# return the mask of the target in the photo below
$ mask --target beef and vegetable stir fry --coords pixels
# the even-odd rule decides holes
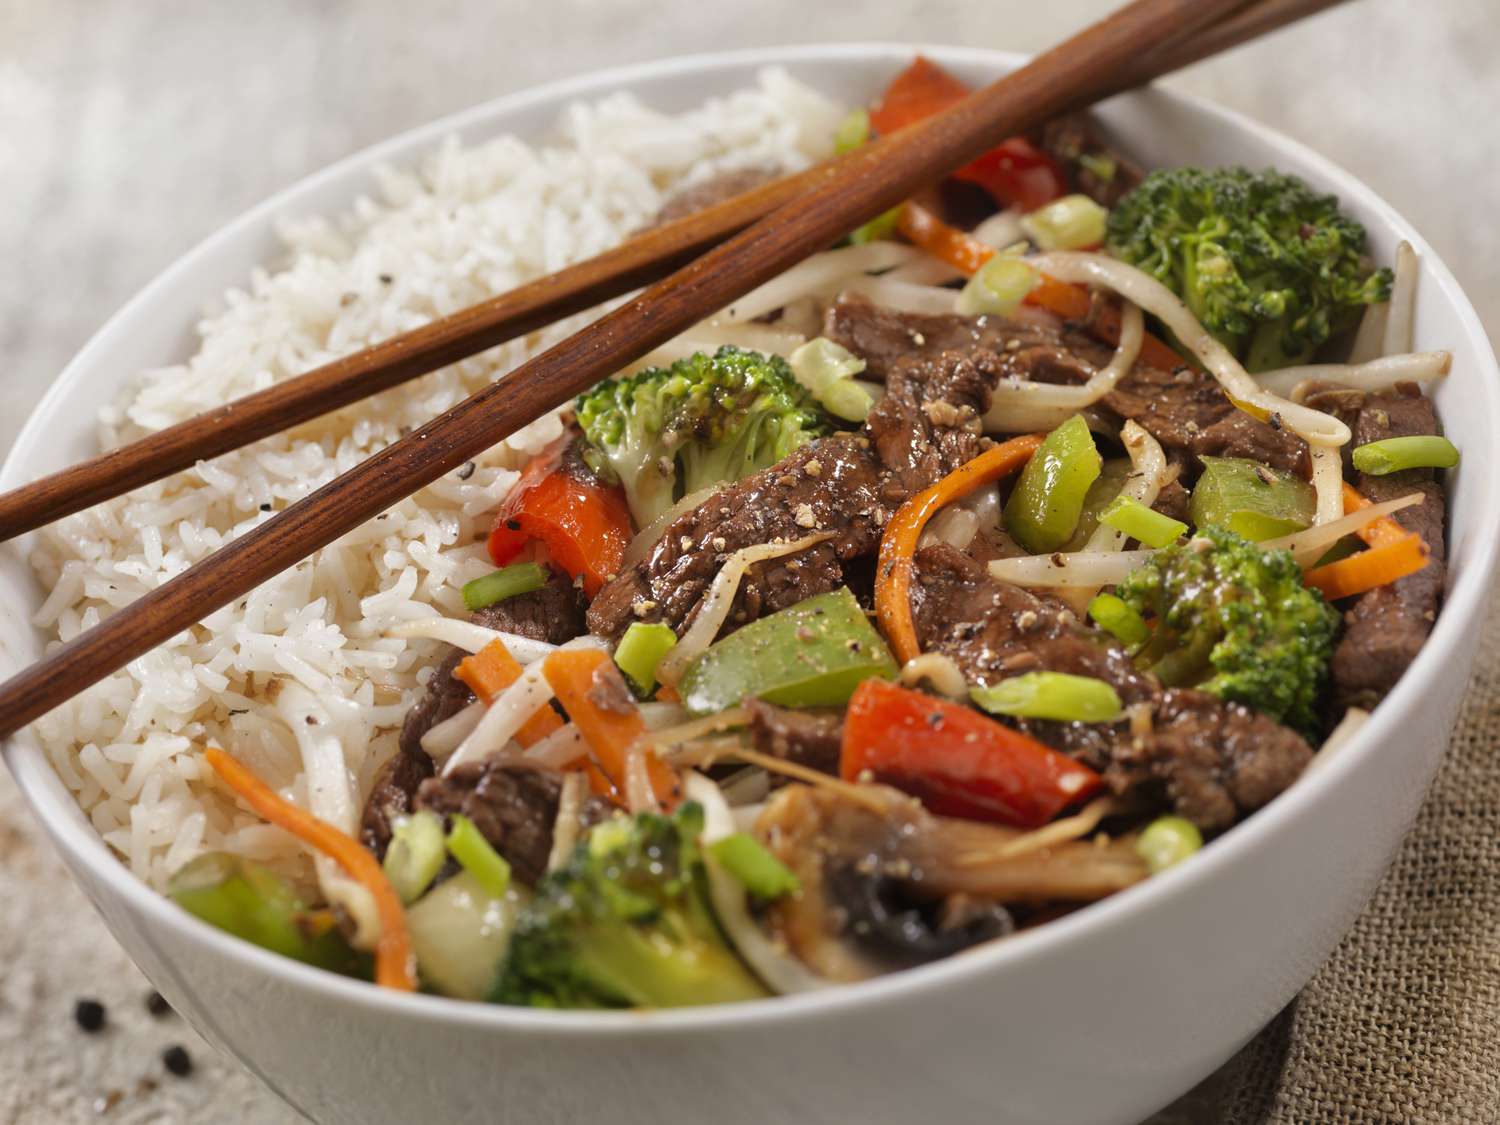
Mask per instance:
[[[411,621],[400,634],[449,644],[365,802],[360,843],[326,902],[309,901],[251,862],[206,855],[179,873],[173,893],[188,910],[291,957],[356,974],[470,999],[550,1007],[657,1007],[726,1002],[853,981],[951,955],[1059,917],[1173,866],[1290,787],[1320,750],[1352,731],[1416,658],[1440,608],[1444,569],[1444,470],[1458,461],[1423,387],[1445,371],[1444,354],[1410,355],[1411,277],[1370,261],[1362,227],[1298,178],[1272,170],[1169,168],[1143,173],[1081,116],[1007,143],[576,400],[561,438],[530,462],[496,514],[488,549],[499,570],[464,589],[471,618]],[[839,129],[838,145],[855,146],[937,110],[965,92],[952,77],[921,59]],[[668,209],[699,207],[775,171],[756,167],[697,187]],[[264,793],[255,808],[337,858],[305,814]]]

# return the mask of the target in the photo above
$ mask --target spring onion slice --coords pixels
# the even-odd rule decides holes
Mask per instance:
[[[855,149],[866,143],[870,135],[871,125],[869,113],[863,108],[851,111],[839,124],[834,134],[834,150],[837,155],[842,155]]]
[[[1445,469],[1454,467],[1459,462],[1459,452],[1456,446],[1445,437],[1433,435],[1417,435],[1384,439],[1356,447],[1352,452],[1352,464],[1359,471],[1379,476],[1410,469],[1425,468]]]
[[[1119,717],[1123,705],[1111,684],[1095,678],[1056,672],[1033,672],[1006,679],[992,685],[970,689],[970,698],[986,711],[1015,717],[1086,722],[1110,722]]]
[[[1088,605],[1088,615],[1099,627],[1126,645],[1136,645],[1144,642],[1150,635],[1148,627],[1138,611],[1115,594],[1098,594]]]
[[[1087,195],[1071,194],[1060,198],[1026,215],[1021,221],[1022,230],[1043,250],[1080,250],[1101,244],[1105,237],[1108,211]]]
[[[451,824],[446,841],[447,850],[461,866],[472,875],[486,893],[495,898],[503,898],[509,888],[511,880],[511,865],[497,852],[472,821],[462,814],[451,814]]]
[[[616,664],[643,696],[651,693],[656,685],[656,669],[658,664],[677,643],[676,634],[670,626],[660,623],[650,623],[637,621],[630,624],[616,647],[614,658]]]
[[[535,562],[525,562],[508,566],[465,584],[462,589],[462,594],[467,610],[476,611],[518,595],[541,589],[548,581],[547,569]]]
[[[1189,529],[1186,524],[1156,511],[1126,496],[1119,496],[1106,507],[1100,518],[1102,522],[1151,548],[1162,548],[1173,542]]]
[[[1013,312],[1024,300],[1041,278],[1037,271],[1026,259],[1002,253],[990,258],[968,281],[959,295],[957,311],[965,316],[992,315],[1005,316]]]
[[[791,871],[752,836],[740,831],[708,844],[707,851],[725,870],[742,884],[750,894],[763,901],[769,901],[800,890],[800,883]]]
[[[410,904],[420,897],[441,870],[446,858],[444,833],[441,819],[431,811],[420,810],[410,815],[395,818],[392,823],[392,834],[383,863],[384,872],[404,904]]]
[[[1179,816],[1167,815],[1152,821],[1142,833],[1136,845],[1137,851],[1153,875],[1180,862],[1200,849],[1203,844],[1201,832],[1193,823]]]

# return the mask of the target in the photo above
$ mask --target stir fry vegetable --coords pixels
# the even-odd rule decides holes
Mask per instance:
[[[719,1003],[758,998],[767,993],[724,941],[706,898],[706,883],[698,840],[703,828],[703,806],[689,801],[671,818],[647,812],[598,825],[562,868],[544,878],[518,920],[505,972],[491,998],[503,1003],[569,1008],[668,1007]]]
[[[744,626],[710,646],[689,664],[678,687],[684,705],[691,714],[707,714],[737,705],[752,695],[783,706],[800,707],[842,705],[860,682],[871,677],[893,678],[898,669],[885,643],[847,587],[830,593],[819,595]]]
[[[1022,221],[1022,227],[1035,244],[1044,251],[1059,250],[1078,250],[1096,247],[1104,242],[1108,211],[1086,195],[1072,194],[1056,200],[1026,216]]]
[[[795,377],[830,414],[849,422],[864,422],[873,404],[872,395],[855,380],[855,376],[865,371],[866,363],[832,340],[819,336],[796,348],[791,354],[788,361]]]
[[[677,635],[669,625],[636,621],[631,623],[617,645],[614,656],[615,662],[641,696],[648,697],[657,686],[656,669],[660,661],[677,645]]]
[[[1074,533],[1088,491],[1100,473],[1103,463],[1087,424],[1081,415],[1076,415],[1047,435],[1023,469],[1004,510],[1006,529],[1030,554],[1052,553],[1065,545]]]
[[[547,546],[552,562],[575,579],[581,579],[585,592],[591,597],[618,571],[631,535],[630,519],[623,492],[570,469],[567,454],[573,439],[567,433],[530,461],[498,512],[488,544],[489,555],[501,567],[513,561],[528,544],[535,540]]]
[[[479,888],[492,898],[503,898],[511,884],[511,869],[509,864],[494,848],[470,819],[462,814],[450,814],[451,825],[446,840],[447,850],[466,872],[471,875]]]
[[[1204,469],[1192,491],[1189,512],[1196,528],[1221,527],[1252,541],[1276,538],[1311,526],[1316,515],[1317,499],[1313,486],[1295,475],[1251,460],[1235,458],[1202,457]]]
[[[969,696],[984,710],[1013,717],[1075,722],[1112,722],[1121,715],[1122,703],[1115,689],[1100,679],[1057,672],[1046,671],[1028,673],[1008,678],[988,686],[972,688]]]
[[[420,897],[441,871],[446,859],[445,837],[441,818],[429,811],[420,810],[410,815],[394,818],[391,824],[391,836],[382,865],[387,877],[403,902],[408,905]]]
[[[1186,524],[1156,511],[1128,497],[1117,497],[1101,514],[1100,521],[1151,548],[1164,547],[1182,536],[1188,529]]]
[[[1137,852],[1146,862],[1152,874],[1158,873],[1180,862],[1201,849],[1203,842],[1201,831],[1191,822],[1179,816],[1170,815],[1157,818],[1142,832],[1137,844]]]
[[[476,611],[515,596],[540,589],[547,583],[547,570],[536,562],[525,562],[508,566],[465,584],[462,591],[465,607],[471,611]]]
[[[1389,584],[1423,569],[1431,559],[1430,552],[1423,540],[1415,534],[1407,534],[1396,541],[1364,551],[1308,571],[1303,578],[1307,586],[1321,592],[1324,597],[1331,601],[1354,596],[1380,586]]]
[[[1089,604],[1087,614],[1098,626],[1126,645],[1138,645],[1149,639],[1150,630],[1140,612],[1117,595],[1104,593],[1094,597]]]
[[[839,772],[845,780],[873,779],[915,795],[930,809],[940,814],[1035,827],[1052,820],[1060,811],[1097,791],[1101,778],[1087,767],[1022,734],[985,717],[970,708],[878,680],[868,680],[855,691],[846,714]]]
[[[483,703],[490,704],[521,677],[523,670],[503,641],[498,638],[489,642],[480,651],[461,660],[454,670],[454,676],[466,684]],[[556,732],[563,724],[551,708],[542,708],[525,720],[516,731],[514,737],[521,746],[529,747]]]
[[[407,919],[420,974],[425,984],[442,994],[459,999],[482,1000],[492,993],[505,961],[517,919],[526,899],[516,887],[495,896],[475,874],[465,870],[437,885],[408,910]]]
[[[734,833],[708,845],[708,852],[720,866],[742,884],[749,893],[762,901],[770,901],[799,890],[800,884],[796,877],[787,867],[752,836],[745,833]]]
[[[1456,466],[1459,460],[1459,452],[1452,442],[1443,437],[1435,435],[1422,435],[1389,438],[1359,446],[1352,451],[1352,463],[1357,470],[1374,475],[1384,475],[1405,470],[1421,468],[1447,469]]]
[[[211,852],[199,856],[173,874],[166,894],[190,913],[220,929],[283,956],[337,972],[351,974],[361,972],[361,959],[341,936],[331,912],[311,910],[286,880],[262,865],[229,853]]]
[[[963,315],[976,316],[986,315],[1007,316],[1013,314],[1038,283],[1040,276],[1035,268],[1023,258],[1008,254],[997,254],[984,263],[970,278],[961,291],[956,310]]]

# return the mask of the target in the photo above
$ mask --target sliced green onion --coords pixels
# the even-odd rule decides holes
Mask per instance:
[[[1187,524],[1155,511],[1129,497],[1119,496],[1105,508],[1100,518],[1102,522],[1151,548],[1163,548],[1187,532]]]
[[[1110,184],[1118,173],[1118,166],[1115,159],[1105,154],[1080,153],[1076,159],[1079,166],[1104,184]]]
[[[834,147],[836,155],[842,155],[855,149],[866,143],[870,135],[871,124],[868,112],[863,109],[856,109],[843,118],[834,133]]]
[[[535,562],[525,562],[511,565],[464,584],[462,594],[467,609],[475,611],[515,596],[537,590],[546,585],[548,574],[546,568]]]
[[[745,887],[756,898],[769,901],[800,890],[800,884],[796,877],[788,868],[753,837],[745,833],[736,833],[708,845],[707,850],[714,860]]]
[[[473,876],[487,894],[499,899],[505,895],[511,882],[511,866],[492,846],[472,821],[461,814],[453,814],[446,842],[448,851],[461,866]]]
[[[1359,471],[1375,475],[1384,475],[1404,470],[1420,468],[1451,468],[1458,464],[1460,454],[1455,445],[1445,437],[1433,435],[1390,438],[1365,444],[1354,449],[1352,453],[1353,466]]]
[[[655,671],[660,661],[677,643],[677,636],[670,626],[660,623],[633,622],[627,629],[616,647],[614,658],[616,664],[643,696],[651,694],[657,683]]]
[[[1039,281],[1039,274],[1033,265],[1024,259],[1007,253],[999,253],[990,258],[968,281],[961,292],[957,304],[958,313],[968,316],[991,315],[1008,315],[1018,307]]]
[[[441,818],[429,811],[421,810],[411,815],[395,818],[392,823],[392,834],[383,863],[384,871],[403,903],[409,904],[421,896],[440,871],[446,858],[444,834]]]
[[[888,239],[895,233],[904,203],[877,216],[852,232],[849,236],[850,244],[861,244]]]
[[[1150,635],[1150,631],[1140,613],[1122,599],[1113,594],[1101,594],[1093,598],[1088,607],[1088,615],[1099,627],[1126,645],[1142,644]]]
[[[1099,679],[1056,672],[1033,672],[1007,679],[990,686],[970,689],[970,697],[985,711],[1019,717],[1065,721],[1108,722],[1118,718],[1123,706],[1113,686]]]
[[[1181,861],[1199,850],[1203,844],[1201,832],[1193,823],[1179,816],[1167,815],[1152,821],[1142,833],[1136,845],[1137,852],[1146,863],[1151,873],[1155,874]]]
[[[838,417],[851,422],[864,422],[873,404],[872,395],[853,378],[865,370],[866,362],[833,341],[819,336],[797,347],[788,358],[794,377],[828,411]]]
[[[1075,250],[1098,245],[1104,241],[1108,211],[1086,195],[1072,194],[1056,200],[1024,216],[1021,221],[1022,228],[1040,248],[1047,251],[1058,250]]]

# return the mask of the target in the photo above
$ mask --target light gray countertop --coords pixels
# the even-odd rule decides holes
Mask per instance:
[[[725,47],[841,40],[929,41],[1035,50],[1114,5],[1106,0],[1042,4],[1008,0],[867,0],[863,3],[810,4],[773,0],[473,0],[205,3],[201,0],[0,0],[0,452],[6,449],[49,381],[107,316],[174,258],[256,201],[330,161],[409,126],[518,88],[592,68]],[[1191,71],[1172,83],[1243,110],[1302,139],[1362,177],[1415,222],[1452,267],[1500,339],[1500,231],[1491,206],[1500,166],[1493,121],[1500,106],[1500,11],[1491,0],[1364,0],[1296,31]],[[142,1005],[149,986],[119,951],[23,809],[7,774],[0,777],[0,1123],[36,1125],[92,1121],[278,1123],[295,1119],[232,1063],[218,1058],[177,1019],[154,1020]],[[73,1001],[88,994],[109,1004],[111,1029],[85,1038],[71,1021]],[[188,1082],[164,1075],[159,1050],[176,1041],[188,1045],[198,1066]],[[96,1105],[112,1091],[122,1095],[106,1114]]]

